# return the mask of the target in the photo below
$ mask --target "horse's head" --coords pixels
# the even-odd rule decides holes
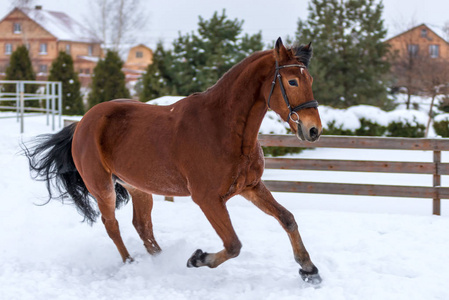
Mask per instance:
[[[312,49],[311,44],[304,46],[298,46],[290,49],[286,49],[279,38],[276,43],[274,50],[275,64],[273,67],[275,73],[267,103],[270,108],[280,115],[282,119],[288,123],[291,129],[299,139],[312,142],[317,141],[322,131],[322,126],[317,107],[319,103],[313,98],[312,85],[313,79],[307,68],[312,54]]]

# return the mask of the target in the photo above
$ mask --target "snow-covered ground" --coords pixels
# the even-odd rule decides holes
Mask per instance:
[[[136,259],[135,263],[123,265],[115,247],[107,235],[101,222],[90,226],[84,224],[74,208],[54,201],[44,206],[36,206],[45,202],[47,194],[44,184],[30,179],[26,158],[19,155],[19,142],[51,130],[45,124],[45,117],[30,117],[25,120],[25,134],[19,135],[19,124],[13,119],[0,119],[0,188],[1,192],[0,221],[0,299],[232,299],[396,299],[412,300],[449,299],[449,209],[447,200],[443,200],[442,217],[431,216],[431,199],[413,199],[276,193],[275,197],[295,215],[304,241],[323,278],[323,283],[317,288],[301,281],[287,236],[277,222],[240,197],[236,197],[227,203],[235,229],[243,245],[240,256],[214,269],[186,269],[186,261],[197,248],[210,252],[222,249],[221,242],[198,207],[188,198],[176,198],[174,203],[163,201],[163,196],[156,196],[153,213],[155,236],[163,250],[162,254],[152,257],[147,254],[131,223],[132,203],[117,212],[123,238],[130,252]],[[363,173],[266,170],[264,179],[275,179],[367,182],[372,183],[411,185],[432,185],[432,176]],[[311,158],[377,159],[382,160],[431,161],[432,153],[409,151],[392,151],[329,149],[303,151],[300,156]],[[443,152],[443,160],[449,160]],[[447,187],[446,177],[442,183]]]

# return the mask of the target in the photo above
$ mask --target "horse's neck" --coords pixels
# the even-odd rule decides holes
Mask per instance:
[[[257,143],[258,132],[267,109],[263,86],[273,75],[274,69],[274,59],[271,52],[265,51],[248,58],[224,75],[222,79],[212,88],[210,92],[215,93],[220,106],[225,115],[227,126],[231,125],[234,133],[242,137],[242,150],[243,154],[247,155],[252,152]]]

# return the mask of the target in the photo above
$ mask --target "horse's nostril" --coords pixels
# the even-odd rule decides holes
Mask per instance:
[[[312,127],[309,132],[309,134],[312,139],[316,139],[317,138],[319,134],[318,133],[318,129],[316,127]]]

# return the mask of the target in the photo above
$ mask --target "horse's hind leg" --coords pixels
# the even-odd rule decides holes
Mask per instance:
[[[302,241],[294,216],[274,199],[271,193],[261,181],[259,184],[252,188],[245,190],[241,195],[252,202],[263,211],[277,219],[289,236],[292,246],[295,260],[299,263],[302,268],[299,272],[303,280],[315,284],[320,283],[321,279],[318,273],[318,270],[312,262],[308,253]]]
[[[114,185],[112,178],[101,180],[99,175],[95,181],[89,180],[85,180],[88,189],[92,195],[96,198],[101,215],[101,218],[104,225],[109,236],[113,241],[117,248],[122,258],[123,262],[132,262],[133,260],[129,254],[124,244],[120,234],[119,226],[118,222],[115,217],[116,201],[116,195]],[[90,187],[86,182],[95,182],[94,187],[91,183]],[[102,186],[101,184],[105,184]]]
[[[231,258],[238,256],[242,246],[233,228],[225,203],[217,199],[218,200],[205,201],[202,203],[197,202],[205,215],[215,230],[222,240],[225,248],[221,251],[216,253],[206,253],[199,249],[194,253],[187,263],[187,267],[195,267],[206,266],[214,268]]]
[[[149,253],[153,255],[159,253],[161,249],[156,241],[154,237],[152,223],[151,214],[153,206],[153,199],[151,194],[146,193],[128,185],[125,186],[132,197],[133,207],[133,224],[135,228],[143,242],[145,247]]]

